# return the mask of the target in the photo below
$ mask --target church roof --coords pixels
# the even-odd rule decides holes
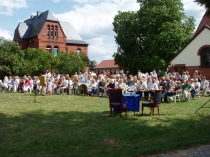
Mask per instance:
[[[104,69],[115,68],[119,68],[119,67],[116,63],[115,65],[115,61],[113,60],[104,60],[100,62],[95,68],[96,69]]]
[[[210,26],[210,17],[207,16],[205,12],[205,14],[203,16],[202,20],[201,20],[199,25],[194,34],[195,37],[196,33],[197,35],[199,31],[200,33],[200,31],[203,27],[207,25],[208,26]],[[207,13],[208,10],[206,10]]]
[[[44,12],[37,12],[37,15],[33,16],[33,15],[28,19],[23,22],[20,22],[16,29],[19,33],[21,38],[30,38],[39,35],[46,21],[55,21],[59,23],[67,39],[66,42],[67,43],[83,44],[88,45],[79,35],[73,28],[69,23],[65,22],[61,22],[48,10]]]

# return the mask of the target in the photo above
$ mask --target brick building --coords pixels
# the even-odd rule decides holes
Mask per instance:
[[[168,69],[173,72],[174,71],[179,72],[181,75],[183,70],[188,71],[189,71],[191,76],[193,76],[195,70],[198,70],[202,75],[207,77],[208,80],[210,80],[210,17],[208,18],[207,16],[203,16],[203,17],[193,37],[168,63]]]
[[[116,62],[113,60],[104,60],[100,62],[95,68],[95,72],[98,74],[100,74],[104,71],[106,71],[107,73],[107,71],[115,73],[115,72],[120,71],[120,69],[118,65],[114,63]]]
[[[60,51],[68,52],[72,51],[77,52],[85,52],[88,57],[88,45],[77,33],[71,26],[69,23],[65,22],[60,22],[50,11],[46,11],[44,12],[37,12],[37,15],[33,16],[33,15],[28,19],[23,22],[20,22],[15,30],[14,37],[14,41],[18,42],[22,50],[23,49],[27,49],[28,47],[41,49],[49,51],[52,55],[56,56],[59,52]]]

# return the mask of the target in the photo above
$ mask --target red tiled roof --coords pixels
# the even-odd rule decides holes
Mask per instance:
[[[104,61],[100,61],[102,62],[98,64],[95,68],[96,69],[101,69],[114,68],[119,68],[119,66],[115,64],[115,61],[113,60],[102,60]]]
[[[205,16],[206,13],[204,13],[204,15],[197,29],[194,34],[194,37],[205,25],[210,26],[210,17]],[[206,11],[207,13],[207,10]]]

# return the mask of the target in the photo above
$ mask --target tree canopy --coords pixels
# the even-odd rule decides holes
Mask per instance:
[[[194,0],[194,3],[195,1],[198,5],[205,6],[205,7],[207,10],[206,14],[205,15],[209,17],[210,15],[210,0]]]
[[[89,60],[85,53],[69,52],[68,53],[64,52],[59,52],[57,56],[53,58],[52,54],[47,51],[40,49],[32,48],[28,48],[25,50],[21,50],[19,45],[15,42],[8,40],[7,40],[2,37],[0,37],[0,77],[7,76],[16,76],[30,75],[34,76],[35,75],[39,75],[41,71],[49,69],[53,70],[54,72],[58,72],[64,74],[69,74],[71,75],[77,72],[84,70],[88,64],[88,60]]]
[[[0,37],[0,72],[1,75],[15,75],[19,73],[21,73],[22,69],[24,65],[23,66],[24,58],[24,51],[20,50],[20,45],[19,47],[18,43],[8,40],[7,40],[2,37]]]
[[[195,19],[192,17],[186,17],[183,11],[183,5],[180,0],[137,0],[140,4],[140,9],[136,12],[123,12],[119,11],[115,17],[113,23],[114,29],[113,29],[116,34],[115,39],[118,46],[117,52],[115,52],[113,56],[116,63],[125,71],[129,71],[129,73],[133,74],[137,73],[137,70],[140,69],[145,72],[150,71],[154,69],[164,69],[167,65],[167,61],[173,57],[188,40],[192,37],[194,29],[195,23],[194,25]]]

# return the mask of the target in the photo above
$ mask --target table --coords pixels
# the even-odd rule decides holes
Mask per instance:
[[[126,100],[127,97],[127,100],[128,102],[127,106],[127,110],[130,111],[134,111],[134,117],[135,115],[136,110],[138,113],[140,110],[140,95],[138,94],[123,94],[123,97],[126,97],[126,98],[123,98],[122,101],[124,104]],[[117,107],[116,109],[115,107],[114,111],[118,111]]]

